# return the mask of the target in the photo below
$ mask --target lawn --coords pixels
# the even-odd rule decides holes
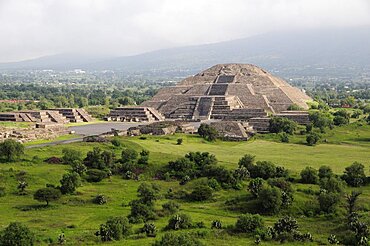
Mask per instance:
[[[19,221],[29,226],[39,240],[37,245],[46,245],[52,242],[56,243],[57,236],[62,232],[66,233],[67,245],[90,245],[101,244],[94,234],[98,229],[100,224],[105,222],[110,216],[127,216],[130,211],[129,202],[136,197],[136,189],[142,181],[154,182],[160,185],[162,197],[156,204],[156,209],[160,210],[162,204],[167,201],[164,196],[169,188],[176,190],[184,189],[189,191],[194,184],[194,180],[182,187],[174,180],[169,182],[154,180],[148,175],[141,176],[141,181],[127,180],[123,179],[119,176],[114,176],[99,183],[92,183],[84,182],[75,195],[67,195],[57,202],[52,202],[50,208],[40,207],[40,203],[33,199],[33,193],[38,189],[48,184],[58,185],[63,174],[68,170],[69,166],[57,164],[48,164],[42,161],[51,156],[61,157],[63,148],[79,149],[84,155],[88,151],[97,146],[107,150],[112,150],[118,158],[122,148],[113,147],[110,143],[86,143],[82,142],[69,144],[27,149],[23,160],[15,163],[0,163],[0,186],[6,187],[6,195],[0,198],[0,230],[13,221]],[[191,151],[206,151],[216,155],[220,165],[230,168],[236,168],[239,159],[245,154],[254,154],[257,160],[268,160],[285,167],[296,177],[306,165],[318,168],[322,165],[330,165],[336,174],[341,174],[345,167],[356,161],[362,162],[366,167],[369,176],[369,163],[370,149],[366,140],[364,145],[359,139],[368,138],[369,128],[349,129],[345,130],[338,128],[335,133],[328,133],[329,143],[317,145],[313,147],[298,143],[280,143],[267,138],[265,140],[257,138],[247,142],[225,142],[219,141],[212,143],[207,142],[195,135],[154,136],[136,137],[120,137],[123,147],[129,147],[137,150],[146,149],[150,151],[150,164],[148,172],[151,172]],[[205,202],[192,202],[178,201],[181,205],[181,211],[190,215],[195,222],[203,221],[208,229],[213,220],[218,219],[226,226],[235,224],[240,212],[227,209],[225,201],[234,197],[248,194],[245,187],[241,190],[224,190],[216,192],[212,200]],[[297,219],[303,232],[310,231],[313,235],[316,241],[309,245],[326,244],[328,235],[334,233],[343,219],[343,204],[337,218],[323,216],[311,217],[299,216]],[[254,241],[253,237],[233,236],[221,231],[206,229],[192,229],[206,232],[202,241],[207,245],[251,245]],[[128,240],[110,243],[107,245],[150,245],[156,239],[131,236]],[[17,176],[20,171],[25,171],[28,184],[27,195],[21,196],[17,194]],[[359,188],[363,193],[360,200],[360,204],[366,211],[370,211],[370,186]],[[314,197],[299,191],[295,191],[295,201],[300,204],[311,201]],[[166,226],[169,216],[160,218],[154,222],[159,230],[158,239],[164,234],[163,229]],[[108,203],[104,205],[95,205],[90,201],[98,194],[103,194],[108,197]],[[315,185],[293,184],[294,189],[320,189]],[[271,225],[282,215],[278,216],[264,216],[267,225]],[[183,139],[183,145],[176,145],[178,137]],[[276,245],[280,244],[268,242],[260,245]],[[133,229],[139,229],[143,224],[136,224]],[[369,212],[364,212],[365,217],[370,218]],[[287,245],[301,245],[298,243],[291,243]],[[352,190],[347,187],[346,192]]]

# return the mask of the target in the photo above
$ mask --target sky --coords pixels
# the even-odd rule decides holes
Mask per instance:
[[[340,27],[353,27],[370,25],[370,0],[0,0],[0,62],[8,62],[17,61],[55,54],[62,54],[66,53],[117,56],[133,55],[153,50],[182,46],[217,42],[247,37],[264,33],[289,30]]]

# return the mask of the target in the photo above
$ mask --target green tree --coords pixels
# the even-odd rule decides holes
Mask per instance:
[[[68,148],[64,148],[62,151],[63,156],[62,157],[63,163],[67,164],[71,164],[70,165],[74,163],[82,160],[82,153],[80,151],[73,149]]]
[[[268,188],[264,188],[259,192],[258,201],[258,207],[261,211],[262,212],[268,214],[275,214],[279,212],[283,204],[282,195],[282,193],[280,189],[275,187],[266,187]]]
[[[263,188],[263,179],[261,178],[257,178],[253,179],[249,182],[248,189],[255,198],[257,198],[259,193]]]
[[[334,213],[339,202],[339,197],[338,193],[328,192],[324,191],[319,194],[318,199],[321,212],[322,211],[326,213]]]
[[[315,144],[320,140],[321,136],[318,134],[314,132],[309,133],[306,137],[306,141],[309,146],[317,145]]]
[[[9,162],[18,160],[24,153],[24,146],[20,143],[12,139],[8,139],[1,143],[0,144],[0,158],[1,158]]]
[[[342,179],[346,181],[347,184],[354,187],[358,187],[366,184],[367,179],[366,178],[364,165],[358,162],[354,162],[351,166],[345,168],[344,174],[342,177]]]
[[[100,236],[101,240],[101,241],[106,242],[104,241],[120,240],[125,237],[131,234],[131,226],[127,218],[125,217],[115,217],[108,219],[106,223],[105,224],[101,224],[100,227],[99,231],[95,233],[96,236]]]
[[[208,199],[212,198],[213,190],[207,185],[199,185],[195,187],[194,188],[190,195],[190,199],[194,201],[201,201],[210,200]]]
[[[3,246],[33,246],[35,242],[35,238],[33,233],[28,229],[28,227],[18,222],[13,222],[8,225],[0,234],[0,245]]]
[[[218,131],[213,127],[207,124],[202,123],[198,129],[198,133],[200,136],[208,141],[215,141],[217,139],[218,135]]]
[[[122,149],[121,158],[121,163],[125,164],[129,164],[135,162],[138,156],[138,154],[135,150],[127,148],[123,150]]]
[[[320,179],[325,178],[329,178],[333,176],[333,172],[331,168],[328,166],[322,166],[319,168],[318,175]]]
[[[297,123],[287,118],[281,117],[273,117],[270,119],[269,126],[269,131],[272,133],[277,133],[284,132],[288,134],[293,134],[297,127]]]
[[[47,188],[42,188],[36,191],[34,195],[34,199],[41,202],[46,202],[47,207],[49,204],[49,202],[59,200],[61,197],[61,191],[57,189],[50,187],[45,187]]]
[[[253,215],[248,213],[247,214],[241,215],[238,219],[235,225],[235,229],[237,232],[244,233],[254,232],[259,229],[262,229],[264,226],[263,217],[257,214]]]
[[[80,176],[78,173],[74,172],[70,173],[65,173],[60,181],[61,185],[60,189],[63,195],[64,194],[71,194],[75,192],[76,188],[80,186],[81,183]]]
[[[303,183],[310,184],[317,184],[319,179],[317,172],[317,170],[311,167],[306,167],[306,168],[302,170],[300,174],[301,178],[301,182]]]

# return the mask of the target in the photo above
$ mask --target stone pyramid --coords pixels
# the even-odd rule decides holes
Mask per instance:
[[[167,118],[200,120],[211,119],[245,119],[262,116],[267,113],[278,113],[287,109],[290,105],[295,104],[304,109],[308,109],[307,101],[312,100],[304,92],[290,85],[285,81],[272,75],[264,70],[256,66],[248,64],[219,64],[195,75],[187,78],[178,83],[176,86],[166,87],[162,89],[151,99],[143,103],[142,106],[155,108]]]

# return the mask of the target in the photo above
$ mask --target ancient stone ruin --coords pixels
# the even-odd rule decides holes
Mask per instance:
[[[168,119],[206,120],[210,119],[231,120],[247,120],[251,118],[262,117],[266,117],[267,113],[276,114],[287,110],[289,106],[295,104],[304,109],[308,109],[306,102],[312,100],[304,92],[290,85],[282,79],[275,77],[264,70],[256,66],[247,64],[221,64],[212,67],[196,75],[183,80],[175,86],[163,88],[151,99],[143,103],[141,106],[155,108]]]
[[[105,117],[105,120],[110,121],[135,122],[147,122],[160,121],[164,120],[164,116],[159,112],[155,109],[150,107],[145,107],[135,106],[133,107],[119,107],[115,109],[110,111],[109,115]]]

